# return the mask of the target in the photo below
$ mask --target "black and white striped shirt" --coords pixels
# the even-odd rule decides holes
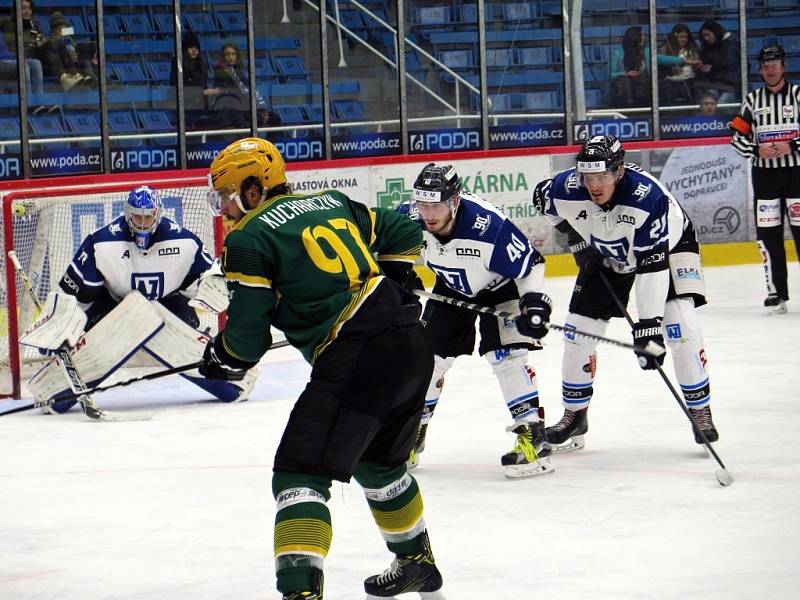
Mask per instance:
[[[764,86],[748,94],[741,106],[739,113],[730,125],[733,130],[731,143],[735,150],[742,156],[753,159],[753,166],[764,168],[800,167],[800,100],[800,86],[785,81],[782,89],[774,94]],[[758,158],[758,145],[767,143],[780,141],[789,142],[792,149],[790,154],[773,159]]]

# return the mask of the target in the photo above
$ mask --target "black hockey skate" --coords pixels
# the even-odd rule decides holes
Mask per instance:
[[[705,406],[701,408],[689,408],[689,411],[695,423],[705,436],[708,442],[711,443],[718,441],[719,435],[713,422],[710,406]],[[703,444],[703,440],[695,429],[694,433],[696,443]]]
[[[308,590],[288,592],[283,595],[283,600],[322,600],[323,596],[323,587],[324,579],[323,572],[318,569],[314,569],[314,573],[311,585],[312,589]]]
[[[585,445],[584,436],[588,430],[588,407],[575,411],[565,409],[564,413],[561,419],[557,424],[546,428],[546,440],[553,446],[552,451],[555,453],[562,453],[574,451],[582,449]]]
[[[378,575],[371,576],[364,581],[364,587],[367,594],[378,597],[392,597],[399,594],[414,592],[433,592],[439,590],[442,586],[442,577],[435,563],[426,530],[417,537],[419,549],[417,553],[410,555],[397,555],[389,569]]]
[[[788,310],[786,304],[786,300],[774,294],[770,294],[764,301],[764,305],[768,310],[768,314],[787,314]]]
[[[425,445],[425,441],[428,425],[427,423],[421,424],[418,430],[416,440],[407,462],[407,469],[413,469],[419,464],[419,455],[424,451]]]
[[[506,429],[517,436],[515,447],[501,457],[501,464],[504,468],[505,476],[509,478],[521,478],[553,472],[554,468],[550,462],[551,447],[545,438],[545,429],[542,421],[516,423]]]

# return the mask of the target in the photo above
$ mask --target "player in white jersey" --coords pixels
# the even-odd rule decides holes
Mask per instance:
[[[571,249],[580,269],[570,303],[566,326],[603,336],[610,318],[623,316],[601,275],[605,277],[622,304],[627,304],[631,289],[635,284],[638,319],[632,332],[640,367],[647,371],[663,364],[664,354],[654,357],[639,351],[652,341],[664,347],[664,336],[672,353],[676,374],[689,411],[709,442],[717,441],[718,434],[711,417],[710,405],[711,395],[702,333],[695,308],[706,303],[697,239],[691,221],[675,199],[657,179],[634,164],[624,164],[624,149],[614,136],[596,136],[587,141],[577,156],[577,166],[539,184],[535,190],[533,202],[550,223],[568,235]],[[546,438],[552,445],[559,445],[572,440],[566,448],[578,449],[584,446],[583,436],[588,430],[587,411],[593,392],[597,342],[581,336],[566,334],[562,366],[563,418],[555,425],[546,429]],[[695,433],[696,442],[703,442]]]
[[[440,166],[430,163],[420,173],[413,186],[413,202],[400,208],[422,224],[423,230],[423,261],[436,274],[435,293],[512,313],[520,311],[527,317],[537,315],[542,320],[538,326],[532,326],[530,317],[513,320],[482,314],[433,300],[427,302],[422,320],[435,354],[434,372],[426,395],[426,403],[411,464],[415,465],[423,448],[428,425],[438,402],[445,375],[457,356],[472,354],[475,343],[475,320],[479,320],[480,337],[479,352],[488,362],[497,378],[513,423],[508,429],[516,435],[516,446],[500,459],[507,477],[525,477],[553,471],[548,457],[550,450],[544,439],[544,425],[535,372],[527,363],[528,351],[542,348],[538,340],[546,335],[552,301],[541,292],[544,276],[544,260],[520,230],[493,205],[470,193],[462,192],[458,175],[451,166]]]
[[[22,343],[53,351],[66,341],[73,347],[76,366],[90,387],[97,385],[141,349],[169,368],[200,361],[208,335],[197,330],[199,320],[193,304],[219,313],[228,306],[224,280],[213,267],[213,261],[196,235],[163,215],[163,205],[157,190],[143,185],[131,191],[124,205],[124,214],[86,237],[59,282],[59,289],[50,293],[41,318],[23,335]],[[27,384],[36,399],[43,402],[70,393],[68,384],[53,360],[47,363]],[[194,370],[183,375],[221,400],[227,402],[244,400],[252,387],[256,372],[245,385],[205,380]],[[45,407],[46,412],[65,412],[75,405],[76,400],[62,400]]]

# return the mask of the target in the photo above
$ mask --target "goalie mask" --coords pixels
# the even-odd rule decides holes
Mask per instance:
[[[216,214],[222,214],[228,205],[233,204],[243,215],[254,209],[274,188],[287,184],[284,159],[273,143],[260,138],[244,138],[229,145],[219,153],[210,166],[209,179],[210,190],[208,197],[212,210]],[[257,201],[248,200],[247,190],[255,186],[259,189]]]
[[[159,193],[154,189],[148,186],[141,186],[131,191],[124,205],[124,213],[127,224],[134,238],[134,242],[140,251],[146,250],[149,245],[151,236],[160,223],[163,213],[163,205]]]

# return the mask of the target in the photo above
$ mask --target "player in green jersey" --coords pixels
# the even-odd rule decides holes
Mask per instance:
[[[258,138],[246,138],[229,145],[213,161],[209,175],[212,205],[237,223],[225,240],[222,257],[230,298],[226,328],[208,345],[201,372],[209,378],[235,380],[259,360],[271,344],[270,325],[279,328],[312,365],[311,379],[295,404],[276,452],[272,485],[277,504],[274,545],[277,586],[284,599],[322,599],[322,565],[332,540],[331,519],[327,506],[332,480],[348,482],[352,476],[362,487],[376,523],[390,551],[397,555],[389,569],[364,581],[367,594],[388,597],[407,592],[431,592],[439,589],[443,581],[434,561],[423,516],[423,503],[417,483],[404,466],[414,442],[434,359],[419,322],[419,303],[402,286],[420,253],[421,231],[411,220],[388,209],[371,209],[334,190],[310,195],[294,195],[286,181],[284,160],[273,144]]]

